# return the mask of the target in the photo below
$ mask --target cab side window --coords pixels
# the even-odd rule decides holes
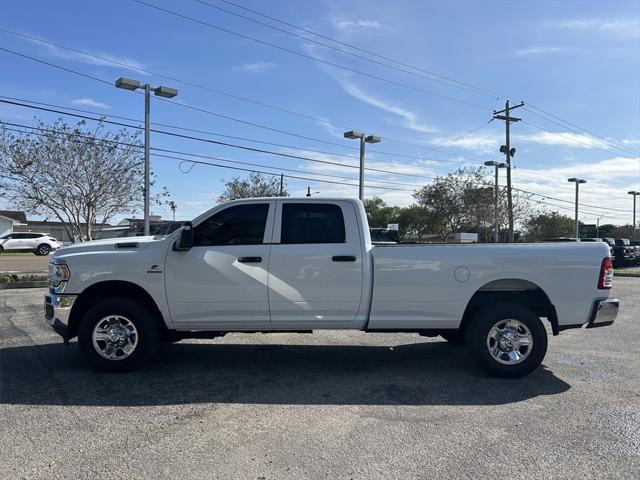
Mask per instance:
[[[282,207],[282,217],[281,244],[345,243],[346,238],[344,218],[341,208],[336,204],[284,203]]]
[[[263,244],[264,235],[269,208],[269,203],[265,204],[252,204],[233,206],[225,209],[217,213],[203,222],[194,229],[194,246],[248,245],[256,245]]]

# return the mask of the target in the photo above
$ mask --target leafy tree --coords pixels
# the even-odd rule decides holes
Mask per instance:
[[[144,196],[144,161],[138,134],[129,132],[125,129],[115,132],[106,129],[102,122],[94,128],[88,128],[83,120],[71,126],[61,118],[49,125],[36,119],[37,133],[13,133],[0,121],[0,196],[7,198],[9,203],[16,208],[32,213],[55,218],[62,222],[70,238],[83,241],[92,239],[94,226],[106,223],[117,214],[133,213],[141,207]],[[164,196],[168,195],[165,188]]]
[[[290,196],[286,190],[286,182],[283,186],[282,193],[280,190],[280,177],[272,177],[258,173],[252,172],[248,178],[235,177],[225,183],[225,189],[222,194],[217,198],[221,202],[245,198],[268,197],[283,197]]]
[[[408,235],[415,235],[419,241],[424,235],[438,230],[437,221],[433,214],[429,212],[422,206],[415,204],[401,209],[398,217],[399,229],[399,236],[401,241],[407,238]]]
[[[444,242],[451,233],[462,231],[470,225],[478,224],[478,215],[486,216],[491,204],[489,196],[480,194],[479,190],[487,187],[481,168],[475,169],[461,168],[444,176],[437,176],[432,183],[423,187],[414,194],[418,204],[433,218],[438,233]]]
[[[387,228],[388,223],[397,223],[400,210],[400,208],[395,206],[390,206],[385,203],[384,200],[377,196],[370,199],[365,199],[363,201],[369,225],[372,228]]]
[[[609,238],[609,237],[613,238],[612,232],[617,228],[617,226],[613,224],[603,224],[598,227],[598,236],[601,238]]]
[[[567,237],[571,237],[575,236],[575,222],[572,218],[554,211],[550,213],[545,212],[533,216],[524,222],[525,237],[527,241],[537,242],[546,238]]]
[[[634,239],[634,230],[632,224],[622,226],[618,226],[610,231],[610,236],[614,238]]]

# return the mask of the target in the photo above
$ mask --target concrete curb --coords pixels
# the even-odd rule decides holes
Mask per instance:
[[[25,282],[14,282],[0,283],[0,290],[9,289],[13,289],[36,288],[45,288],[49,286],[49,281],[29,281]]]

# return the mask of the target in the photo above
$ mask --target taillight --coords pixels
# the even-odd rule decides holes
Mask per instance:
[[[602,261],[598,283],[598,289],[609,289],[612,287],[613,273],[614,275],[613,267],[613,263],[610,257],[606,257]]]

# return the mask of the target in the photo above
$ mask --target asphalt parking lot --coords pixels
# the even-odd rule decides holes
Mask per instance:
[[[0,478],[80,478],[359,479],[501,478],[520,479],[640,479],[640,279],[616,279],[614,293],[622,300],[621,314],[613,327],[565,332],[551,340],[544,368],[520,380],[491,379],[473,366],[464,349],[412,334],[370,334],[331,331],[307,335],[281,334],[234,334],[215,341],[191,340],[164,347],[160,361],[148,369],[130,374],[94,373],[84,365],[74,342],[66,348],[42,321],[42,289],[0,291]]]
[[[5,255],[0,255],[0,272],[21,273],[38,273],[42,274],[48,272],[48,266],[51,256],[21,255],[17,256],[4,254]]]

